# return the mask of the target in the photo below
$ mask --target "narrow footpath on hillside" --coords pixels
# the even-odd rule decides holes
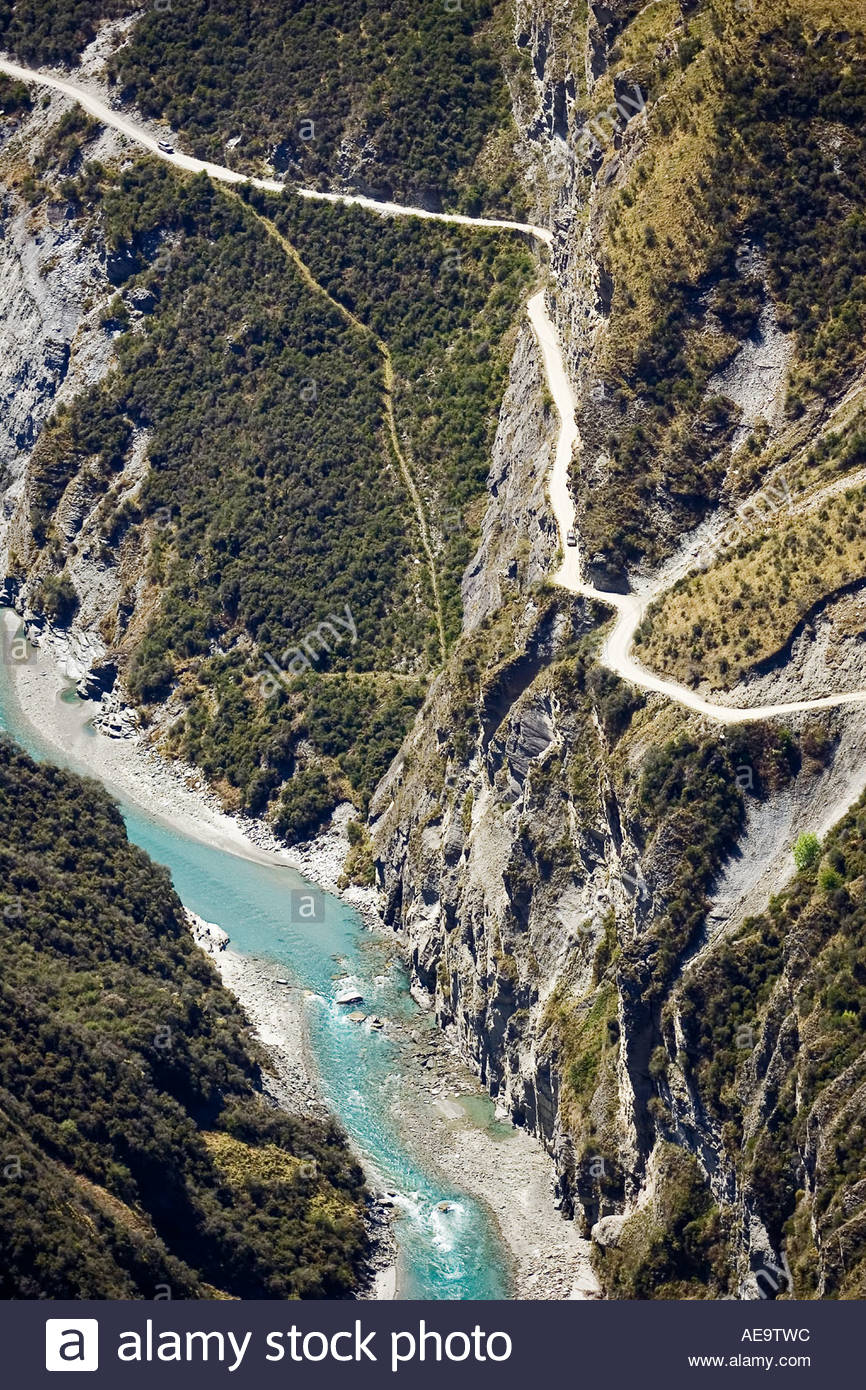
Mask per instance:
[[[639,662],[632,653],[634,635],[650,604],[663,595],[673,582],[670,572],[638,594],[599,590],[583,581],[579,545],[567,546],[567,534],[576,529],[576,510],[568,482],[573,452],[579,442],[575,401],[559,339],[547,308],[545,289],[540,290],[528,301],[528,315],[541,351],[547,383],[559,416],[560,426],[548,490],[557,525],[563,559],[552,580],[572,593],[604,604],[616,610],[616,619],[599,653],[601,663],[622,679],[647,692],[659,694],[696,713],[723,724],[758,722],[803,712],[866,704],[866,688],[792,702],[744,707],[706,700],[683,684],[656,675]],[[217,182],[233,185],[248,184],[269,192],[291,191],[298,197],[362,207],[383,216],[406,216],[469,227],[519,232],[550,248],[554,239],[551,231],[531,224],[499,219],[478,218],[379,201],[363,196],[292,187],[278,180],[251,178],[226,167],[161,148],[158,136],[78,84],[57,75],[25,67],[0,57],[0,72],[16,80],[53,89],[70,97],[99,122],[112,128],[180,170],[206,174]],[[387,409],[390,439],[416,512],[424,551],[430,567],[444,658],[444,637],[435,568],[421,500],[397,436],[392,403],[393,371],[385,345],[379,345],[385,359]],[[288,242],[284,245],[306,275],[310,274]],[[264,218],[269,233],[284,240]],[[337,304],[360,328],[369,331]]]

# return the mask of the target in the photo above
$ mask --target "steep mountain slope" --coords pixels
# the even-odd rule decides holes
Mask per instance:
[[[736,926],[740,905],[801,831],[818,825],[819,808],[860,779],[866,726],[861,716],[800,717],[789,729],[757,724],[720,732],[656,699],[648,704],[593,664],[599,614],[549,596],[500,614],[466,641],[453,667],[434,687],[402,754],[374,798],[372,830],[388,920],[404,936],[418,988],[516,1120],[539,1134],[557,1157],[560,1201],[604,1251],[617,1245],[624,1216],[690,1192],[683,1226],[709,1212],[705,1234],[650,1268],[648,1251],[640,1255],[641,1273],[615,1275],[603,1259],[599,1269],[610,1290],[632,1296],[709,1296],[732,1292],[754,1296],[780,1256],[778,1225],[768,1239],[757,1221],[745,1233],[730,1214],[731,1190],[706,1187],[716,1164],[699,1114],[686,1125],[668,1110],[667,1002],[689,986],[691,961]],[[744,871],[718,888],[731,855]],[[755,1112],[755,1127],[771,1115],[767,1109]]]
[[[564,240],[558,299],[575,353],[583,452],[575,482],[585,546],[598,577],[622,583],[628,567],[658,562],[717,501],[736,505],[772,470],[774,445],[789,421],[805,415],[813,435],[863,369],[863,199],[866,159],[863,141],[864,65],[858,7],[718,4],[647,6],[595,51],[598,77],[575,109],[573,182],[567,191],[571,235]]]
[[[516,237],[394,223],[383,237],[371,215],[259,201],[255,211],[235,196],[146,163],[119,171],[116,146],[76,112],[48,122],[41,110],[10,116],[3,159],[12,195],[9,224],[80,253],[89,273],[77,292],[100,300],[89,320],[82,302],[44,338],[44,354],[60,353],[66,373],[82,357],[90,384],[48,419],[23,474],[20,430],[10,454],[7,570],[20,603],[87,637],[103,670],[115,669],[146,720],[161,702],[157,734],[205,769],[230,806],[272,814],[281,831],[293,837],[317,827],[340,798],[364,801],[387,766],[420,700],[425,678],[459,628],[459,576],[478,530],[478,505],[518,307],[533,268]],[[31,434],[51,410],[51,378],[26,404]],[[12,356],[8,381],[9,398],[19,397],[20,370]],[[9,275],[15,278],[19,252],[8,246]]]
[[[388,919],[405,937],[417,984],[515,1118],[538,1132],[558,1158],[561,1202],[593,1236],[605,1289],[625,1297],[849,1294],[859,1287],[856,1216],[842,1274],[823,1252],[816,1280],[806,1278],[809,1240],[824,1252],[823,1211],[839,1181],[841,1210],[856,1212],[857,1162],[844,1156],[816,1182],[799,1139],[814,1099],[794,1077],[777,1111],[776,1025],[754,1011],[752,1043],[741,1048],[749,1118],[721,1149],[712,1105],[728,1115],[730,1083],[711,1059],[729,1040],[703,1037],[700,1065],[690,1050],[686,1024],[701,1028],[701,998],[719,997],[718,1019],[737,1018],[743,1005],[737,962],[764,983],[762,929],[737,928],[791,872],[794,839],[832,819],[863,790],[864,717],[856,712],[727,730],[635,693],[595,666],[606,614],[530,585],[515,567],[516,585],[467,632],[373,803],[372,831]],[[864,167],[860,111],[863,34],[820,7],[657,6],[555,13],[545,31],[544,95],[563,115],[554,309],[572,355],[581,437],[571,473],[592,582],[625,588],[629,564],[643,570],[681,546],[702,517],[705,575],[688,579],[657,605],[641,634],[640,657],[693,683],[712,675],[719,642],[706,641],[708,603],[733,635],[774,653],[816,599],[861,582],[857,518],[863,285],[857,198]],[[777,702],[863,686],[858,614],[848,613],[846,658],[833,671],[831,635],[788,667],[784,650],[771,685],[736,685],[742,662],[724,667],[734,703]],[[849,1009],[850,1054],[821,1046],[821,1106],[844,1094],[846,1123],[860,1124],[862,1097],[843,1077],[863,1052],[862,1019]],[[776,591],[774,557],[786,552],[777,512],[801,527],[813,504],[823,543]],[[491,474],[490,516],[496,517],[509,490],[507,465]],[[530,479],[518,450],[512,471],[524,498]],[[787,1020],[785,1059],[796,1051],[796,1023]],[[544,529],[542,498],[525,530]],[[499,424],[502,443],[516,428],[506,413]],[[776,964],[781,998],[792,976]],[[475,585],[483,551],[467,572]]]
[[[476,0],[417,7],[407,3],[299,4],[288,7],[275,0],[241,4],[207,0],[142,7],[130,1],[16,0],[0,8],[0,45],[28,62],[74,64],[107,19],[120,20],[115,36],[125,42],[110,62],[110,77],[125,102],[173,125],[192,152],[252,173],[269,166],[294,181],[349,185],[361,191],[437,206],[445,202],[473,212],[483,208],[512,212],[523,206],[514,125],[504,73],[497,59],[508,24],[507,6]]]
[[[836,629],[836,650],[828,661],[827,642],[817,672],[801,668],[804,682],[821,680],[823,693],[850,688],[862,639],[862,622],[858,621],[864,567],[863,464],[866,459],[866,433],[859,389],[846,399],[839,422],[819,436],[809,431],[809,449],[776,445],[772,479],[755,501],[741,510],[729,534],[710,556],[704,576],[688,575],[650,609],[639,633],[641,657],[654,667],[715,689],[730,688],[746,677],[751,698],[759,698],[760,677],[790,663],[795,639],[821,615]],[[771,588],[764,581],[769,573],[776,579]]]
[[[665,1079],[672,1121],[690,1129],[696,1116],[713,1137],[719,1162],[712,1183],[750,1222],[764,1224],[774,1248],[786,1245],[787,1275],[794,1297],[864,1297],[863,1205],[866,1194],[866,1164],[864,1160],[863,1043],[864,938],[863,931],[864,813],[862,800],[825,841],[823,856],[811,854],[793,886],[703,960],[676,992],[666,1012],[665,1029],[672,1061]]]
[[[11,91],[3,156],[19,246],[30,223],[55,238],[60,198],[69,199],[68,237],[90,240],[114,367],[39,434],[56,386],[46,354],[18,452],[8,506],[17,596],[80,633],[104,623],[102,646],[166,746],[200,762],[229,805],[265,812],[291,837],[312,831],[342,794],[366,811],[386,920],[405,950],[415,986],[503,1104],[556,1155],[559,1205],[591,1237],[606,1293],[630,1297],[849,1296],[862,1288],[858,1155],[842,1136],[862,1127],[858,813],[780,901],[800,835],[821,834],[863,793],[866,720],[860,708],[729,727],[627,686],[598,662],[611,610],[551,586],[558,540],[544,487],[558,430],[535,337],[518,322],[536,267],[516,237],[374,221],[365,214],[246,191],[240,200],[142,163],[88,162],[103,134],[57,125]],[[586,573],[599,589],[658,583],[660,597],[637,636],[646,664],[747,707],[862,688],[862,504],[864,37],[858,6],[813,0],[583,5],[520,1],[504,62],[520,137],[529,217],[554,229],[548,297],[577,394],[579,435],[570,472]],[[178,68],[147,69],[154,15],[114,65],[134,64],[136,88],[215,151],[229,132],[173,86]],[[270,664],[346,602],[359,640],[277,680]],[[390,165],[386,185],[435,202]],[[489,39],[504,46],[508,25],[495,11]],[[178,53],[185,53],[192,6],[178,21]],[[110,583],[94,579],[97,535]]]
[[[55,769],[38,766],[4,739],[0,744],[0,820],[2,824],[4,969],[0,993],[0,1124],[3,1158],[0,1209],[3,1255],[2,1297],[247,1297],[340,1296],[357,1286],[366,1250],[362,1175],[336,1125],[287,1115],[265,1099],[260,1059],[237,1005],[192,939],[167,873],[128,843],[119,810],[96,785]]]

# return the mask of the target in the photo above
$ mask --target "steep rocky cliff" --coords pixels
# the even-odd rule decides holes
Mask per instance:
[[[198,760],[230,806],[272,811],[287,834],[312,830],[340,792],[366,809],[384,915],[409,959],[413,986],[516,1122],[537,1134],[556,1159],[558,1206],[592,1238],[604,1290],[621,1297],[847,1295],[860,1290],[862,1156],[855,1151],[863,1114],[859,821],[820,843],[865,788],[866,717],[860,707],[723,726],[621,682],[598,660],[611,611],[551,585],[559,541],[546,490],[559,427],[535,337],[516,311],[534,270],[521,248],[416,240],[321,210],[229,207],[199,183],[181,197],[151,171],[121,169],[124,193],[90,219],[62,192],[68,175],[113,152],[98,129],[59,129],[50,105],[5,120],[2,173],[10,189],[0,260],[12,307],[6,321],[8,567],[22,603],[49,608],[99,656],[109,643],[155,724],[175,730],[174,748]],[[512,17],[497,6],[487,35],[504,67],[516,120],[485,136],[486,180],[525,176],[518,205],[553,232],[547,295],[575,392],[580,436],[570,472],[585,573],[600,588],[657,595],[638,637],[647,662],[705,690],[715,661],[735,704],[786,703],[862,686],[861,544],[864,366],[862,201],[866,187],[864,39],[856,5],[808,1],[578,5],[519,0]],[[321,595],[326,574],[366,623],[351,663],[268,704],[253,688],[259,630],[296,641]],[[71,437],[64,414],[39,435],[52,406],[107,378],[122,349],[140,385],[112,396],[99,427],[125,421],[120,451]],[[813,569],[800,596],[775,539],[781,498]],[[433,656],[436,564],[449,583],[447,660]],[[283,296],[290,237],[312,266],[289,307]],[[168,276],[156,272],[168,225],[190,242]],[[395,398],[399,461],[382,429],[381,398]],[[381,333],[404,359],[394,384],[383,370]],[[823,491],[845,497],[844,525],[831,532]],[[270,490],[259,535],[248,520],[262,478]],[[421,491],[408,508],[402,480],[415,464]],[[299,466],[324,439],[313,475]],[[192,407],[176,383],[195,374]],[[698,551],[701,569],[671,585]],[[146,324],[165,287],[156,333]],[[230,387],[235,418],[218,415]]]
[[[555,520],[546,502],[546,484],[553,457],[552,447],[557,423],[544,384],[544,377],[535,340],[528,326],[522,329],[510,367],[509,381],[500,412],[500,423],[494,440],[487,501],[478,548],[463,576],[461,591],[464,631],[472,631],[503,606],[509,597],[537,588],[549,572],[558,542]]]
[[[48,134],[68,115],[68,102],[50,97],[35,111],[28,97],[26,105],[0,123],[0,161],[5,189],[0,247],[0,289],[3,311],[0,329],[0,465],[7,517],[20,496],[29,455],[50,412],[104,376],[111,363],[111,334],[99,320],[112,290],[107,276],[105,248],[92,238],[92,225],[61,189],[64,177],[72,171],[61,147],[43,190],[48,197],[38,197],[33,171],[37,163],[48,174],[42,160]],[[117,147],[113,134],[95,131],[84,149],[95,159],[107,157]]]
[[[862,1124],[858,1043],[843,1058],[825,1047],[820,1095],[788,1082],[793,1065],[812,1076],[797,1018],[803,1010],[802,951],[791,943],[765,968],[751,919],[796,871],[790,849],[803,832],[825,832],[863,790],[864,715],[803,716],[728,731],[630,690],[595,665],[606,614],[539,583],[536,561],[550,511],[526,457],[527,392],[536,388],[531,359],[519,352],[500,418],[481,547],[464,575],[465,635],[372,805],[371,827],[387,920],[404,941],[416,988],[514,1119],[539,1135],[557,1159],[559,1204],[593,1237],[604,1287],[620,1297],[850,1295],[860,1287],[859,1165],[846,1155],[843,1178],[818,1131],[838,1133],[834,1096],[848,1119]],[[591,6],[582,17],[569,8],[519,7],[515,39],[532,57],[534,102],[523,93],[517,107],[526,138],[546,145],[544,197],[556,231],[552,304],[579,400],[581,440],[571,476],[594,582],[619,589],[670,551],[720,502],[719,520],[769,472],[803,477],[804,458],[839,402],[858,398],[863,364],[853,353],[822,400],[791,400],[811,344],[749,232],[751,208],[743,191],[738,224],[715,242],[696,189],[706,189],[699,165],[724,167],[718,138],[731,88],[713,39],[766,43],[790,82],[820,54],[829,16],[803,13],[785,33],[782,11],[754,17],[750,6]],[[798,630],[793,660],[775,662],[770,688],[778,703],[862,684],[860,628],[850,620],[844,655]],[[829,954],[859,950],[859,927],[842,929]],[[732,692],[745,707],[767,698],[760,680]],[[735,964],[752,952],[749,1006]],[[828,1236],[847,1218],[840,1258]],[[726,998],[728,1015],[705,1000]]]
[[[747,726],[724,733],[655,699],[647,705],[591,663],[602,614],[542,590],[503,610],[477,628],[433,690],[401,755],[374,797],[371,825],[387,920],[404,942],[415,988],[515,1121],[538,1135],[557,1159],[559,1204],[595,1239],[608,1290],[629,1296],[655,1296],[654,1250],[667,1228],[652,1206],[684,1203],[682,1225],[707,1218],[689,1257],[668,1251],[659,1278],[672,1294],[770,1296],[788,1292],[785,1222],[795,1213],[768,1210],[766,1180],[758,1182],[745,1140],[760,1136],[796,1191],[801,1160],[788,1134],[774,1149],[775,1088],[796,1044],[776,1036],[779,1018],[762,1021],[758,1000],[733,1060],[749,1067],[748,1123],[742,1141],[722,1143],[712,1056],[732,1044],[720,1028],[695,1057],[681,1025],[682,1000],[700,993],[715,970],[715,989],[736,989],[718,955],[733,950],[745,912],[758,911],[794,871],[791,849],[799,834],[828,825],[863,789],[866,722],[862,715],[800,716],[784,726]],[[790,981],[783,965],[774,986],[783,1000]],[[689,1077],[701,1066],[706,1095]]]

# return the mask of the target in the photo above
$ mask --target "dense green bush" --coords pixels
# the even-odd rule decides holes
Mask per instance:
[[[725,747],[710,737],[702,741],[684,735],[648,752],[643,765],[638,798],[647,831],[656,834],[669,848],[677,864],[671,882],[665,885],[664,907],[628,952],[628,966],[641,980],[641,991],[646,1001],[662,997],[682,955],[703,920],[707,910],[707,891],[712,879],[736,841],[743,821],[745,803]]]
[[[107,19],[120,18],[141,8],[134,0],[4,0],[0,5],[0,40],[2,46],[27,61],[39,64],[75,63],[82,50],[96,37],[98,25]]]
[[[356,1283],[365,1252],[362,1175],[337,1127],[273,1111],[261,1097],[260,1064],[239,1008],[189,934],[167,872],[128,842],[119,809],[96,784],[51,767],[39,767],[6,740],[0,741],[0,918],[3,928],[4,965],[0,989],[0,1237],[4,1251],[0,1296],[35,1298],[152,1298],[163,1285],[176,1297],[222,1296],[272,1298],[345,1295]]]
[[[59,575],[49,575],[41,584],[35,598],[37,607],[61,627],[68,626],[79,605],[78,595],[70,576],[65,572]]]
[[[151,470],[134,509],[119,498],[104,514],[103,533],[115,547],[129,525],[142,523],[141,541],[151,535],[149,578],[161,588],[153,618],[127,654],[125,677],[134,697],[146,703],[163,698],[181,673],[193,666],[202,673],[201,696],[188,712],[183,751],[204,756],[210,774],[246,788],[269,759],[268,744],[280,741],[280,702],[261,700],[255,678],[269,655],[276,663],[332,612],[353,614],[358,641],[319,651],[315,671],[334,679],[342,672],[394,664],[423,665],[428,642],[435,651],[435,625],[410,588],[412,514],[382,432],[382,362],[372,343],[303,283],[279,246],[237,201],[215,192],[206,180],[179,181],[161,167],[139,166],[100,186],[106,236],[157,302],[142,331],[118,339],[119,370],[56,417],[38,443],[33,462],[31,518],[37,543],[48,541],[54,507],[69,480],[84,468],[108,487],[117,475],[135,427],[149,432]],[[248,756],[257,720],[271,728],[255,759]],[[232,659],[211,654],[216,643],[231,649],[243,636],[246,656]],[[388,756],[396,749],[406,722],[386,730]],[[173,239],[170,256],[159,251],[165,237]],[[216,711],[209,698],[215,688],[221,697]]]
[[[592,694],[601,724],[606,736],[612,741],[616,740],[626,729],[634,713],[644,705],[646,697],[604,667],[593,666],[587,678],[587,688]]]
[[[72,183],[82,205],[97,203],[124,311],[111,307],[108,329],[115,334],[119,369],[49,421],[33,454],[30,498],[33,536],[45,555],[62,553],[64,542],[52,529],[53,512],[71,478],[85,474],[96,490],[112,489],[136,431],[147,431],[151,469],[134,503],[119,490],[102,504],[103,560],[131,563],[133,540],[145,553],[149,621],[126,636],[129,600],[120,600],[114,632],[127,688],[145,706],[183,687],[183,713],[171,732],[171,747],[201,765],[230,803],[261,815],[275,805],[304,743],[303,765],[333,792],[364,803],[401,743],[439,655],[431,588],[416,517],[385,428],[383,359],[376,340],[389,344],[397,374],[394,391],[398,428],[428,514],[449,638],[460,629],[459,577],[474,545],[497,409],[504,386],[511,327],[519,311],[533,264],[519,237],[415,225],[287,198],[254,201],[297,245],[327,293],[306,282],[262,219],[203,179],[182,180],[162,166],[141,163],[114,177],[88,163]],[[149,314],[131,318],[124,301],[132,287],[150,291]],[[334,613],[344,620],[337,639],[321,640]],[[362,321],[349,322],[329,293]]]
[[[277,832],[290,843],[310,837],[318,831],[328,816],[334,804],[334,794],[326,774],[320,769],[298,770],[283,789],[274,819],[274,826]]]
[[[9,79],[4,75],[0,75],[0,111],[6,116],[11,116],[31,110],[33,105],[30,89],[27,84]]]
[[[799,872],[807,871],[816,865],[820,857],[821,851],[820,841],[814,833],[804,832],[798,838],[793,847],[793,855],[796,866]]]

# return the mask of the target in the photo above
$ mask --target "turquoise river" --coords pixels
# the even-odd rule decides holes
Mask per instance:
[[[449,1189],[400,1131],[390,1099],[401,1076],[401,1043],[349,1022],[334,1001],[338,990],[353,984],[363,989],[365,1007],[385,1018],[417,1016],[417,1028],[432,1026],[410,998],[405,973],[385,944],[365,930],[356,912],[332,895],[324,894],[324,921],[300,925],[293,921],[291,890],[308,886],[292,868],[256,862],[200,842],[122,802],[129,837],[170,870],[178,893],[185,905],[229,932],[234,950],[277,963],[295,983],[313,994],[308,1011],[312,1051],[326,1095],[376,1180],[397,1193],[398,1297],[420,1299],[489,1299],[509,1296],[507,1265],[496,1227],[484,1208],[465,1193]],[[0,663],[0,725],[34,757],[54,760],[86,775],[88,768],[82,755],[60,758],[29,724],[17,703],[5,661]],[[447,1213],[439,1209],[440,1201],[450,1204]]]

